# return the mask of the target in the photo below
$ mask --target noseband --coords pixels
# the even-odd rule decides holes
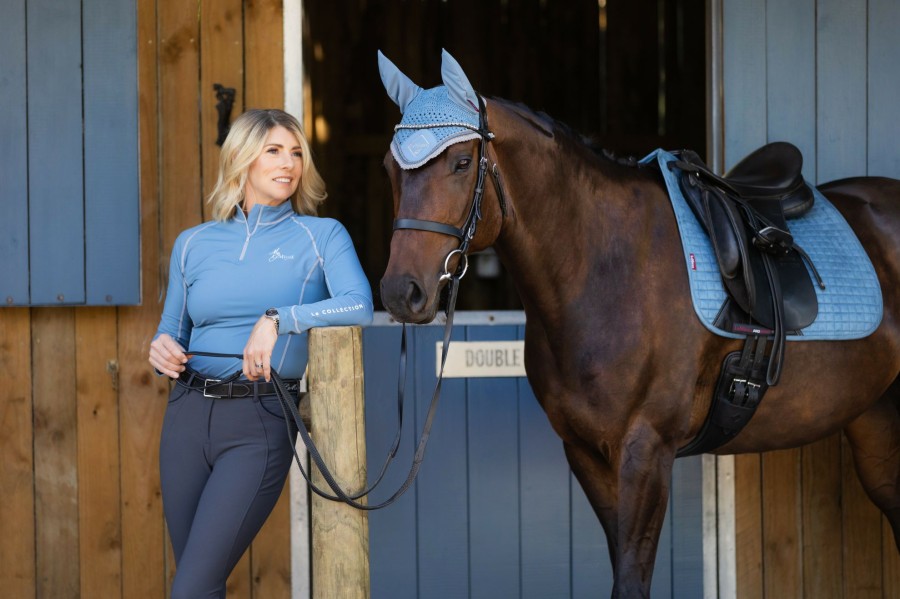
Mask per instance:
[[[445,257],[444,270],[440,277],[440,281],[463,277],[468,267],[467,253],[471,242],[475,235],[478,221],[482,219],[481,207],[484,191],[485,174],[488,170],[487,143],[495,137],[488,127],[485,105],[480,95],[476,94],[479,102],[479,127],[476,128],[469,124],[460,122],[407,125],[397,125],[394,130],[451,127],[463,127],[477,132],[480,136],[478,163],[478,172],[475,189],[468,215],[462,228],[449,224],[430,220],[407,218],[395,219],[392,230],[409,229],[433,232],[456,237],[460,242],[459,248],[453,250]],[[507,215],[506,203],[501,184],[498,166],[495,162],[490,170],[503,217]],[[461,257],[455,274],[451,274],[449,270],[450,259],[457,254]]]

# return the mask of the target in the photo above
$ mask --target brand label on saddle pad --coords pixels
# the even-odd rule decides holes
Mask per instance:
[[[801,218],[789,221],[789,226],[797,244],[807,252],[824,280],[826,290],[815,287],[818,303],[818,315],[815,321],[796,335],[788,335],[787,340],[845,340],[862,338],[874,332],[881,322],[883,307],[880,285],[870,259],[841,213],[814,187],[815,201],[813,208]],[[680,232],[695,311],[706,328],[722,337],[741,338],[745,336],[717,328],[713,324],[727,295],[723,285],[712,246],[705,232],[684,199],[679,184],[680,170],[669,170],[668,163],[677,158],[660,148],[642,159],[642,164],[657,160],[666,183]]]
[[[522,377],[526,376],[524,364],[524,340],[510,341],[452,342],[449,347],[444,373],[444,378],[487,377]],[[436,376],[440,374],[442,350],[442,342],[436,342]]]

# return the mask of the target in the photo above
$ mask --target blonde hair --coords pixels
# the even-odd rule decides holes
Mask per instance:
[[[303,154],[301,179],[297,191],[290,197],[294,211],[301,214],[316,215],[318,207],[327,197],[324,181],[316,169],[308,142],[297,119],[286,112],[276,109],[250,109],[235,119],[221,148],[217,182],[208,199],[212,207],[212,216],[215,220],[223,221],[233,217],[244,198],[244,190],[250,166],[262,154],[269,131],[279,125],[292,132],[299,142]]]

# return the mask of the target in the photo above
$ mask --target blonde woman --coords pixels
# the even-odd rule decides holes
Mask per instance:
[[[326,197],[325,186],[314,165],[307,141],[296,118],[280,110],[249,110],[235,120],[221,151],[218,181],[210,197],[213,220],[182,232],[176,240],[171,257],[168,289],[161,321],[149,352],[149,362],[160,373],[175,379],[164,420],[160,448],[160,468],[164,510],[177,564],[171,599],[225,598],[225,580],[274,507],[285,482],[292,457],[291,443],[270,376],[272,367],[292,386],[302,376],[307,362],[306,330],[316,326],[369,324],[373,309],[371,290],[346,229],[333,219],[315,217],[317,207]],[[195,355],[191,352],[240,354],[242,358]]]

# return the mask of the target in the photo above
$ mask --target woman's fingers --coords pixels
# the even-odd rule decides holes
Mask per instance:
[[[167,334],[163,334],[158,337],[150,344],[149,359],[152,366],[161,373],[172,378],[178,378],[181,372],[185,370],[185,364],[188,359],[180,345],[176,342]]]

